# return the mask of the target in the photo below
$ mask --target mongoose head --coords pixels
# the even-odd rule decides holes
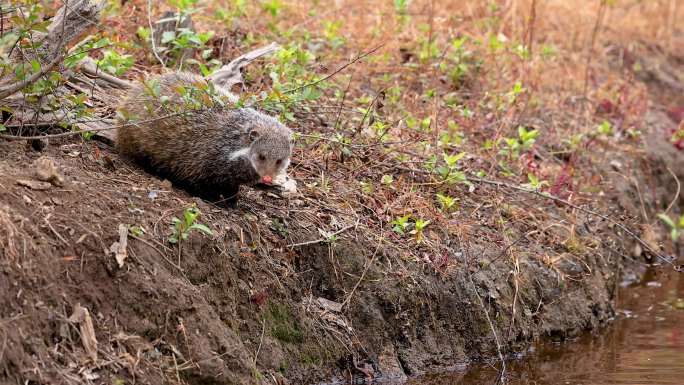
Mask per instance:
[[[283,172],[289,166],[292,149],[292,134],[291,130],[279,123],[275,122],[276,126],[254,128],[249,132],[250,142],[248,157],[253,167],[259,176],[262,183],[271,184],[274,178]]]

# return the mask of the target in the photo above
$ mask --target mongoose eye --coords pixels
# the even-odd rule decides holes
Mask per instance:
[[[280,165],[282,163],[282,159],[278,159],[277,161],[276,159],[276,165]]]
[[[260,161],[264,161],[266,158],[264,154],[259,154],[259,159]]]

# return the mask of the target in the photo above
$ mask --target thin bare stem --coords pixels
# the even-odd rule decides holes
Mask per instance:
[[[337,69],[331,73],[320,79],[310,83],[284,91],[285,94],[292,93],[302,90],[302,89],[314,86],[331,78],[353,64],[374,53],[386,44],[383,43],[368,51],[363,52]]]

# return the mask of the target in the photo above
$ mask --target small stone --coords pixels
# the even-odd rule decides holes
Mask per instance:
[[[64,177],[59,173],[57,168],[53,160],[45,156],[42,156],[33,163],[35,174],[38,180],[46,182],[49,182],[54,185],[59,187],[63,186],[64,182]]]

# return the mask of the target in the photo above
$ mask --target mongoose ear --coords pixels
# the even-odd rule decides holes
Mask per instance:
[[[255,131],[254,129],[249,132],[249,137],[250,141],[254,141],[260,137],[260,133],[256,130]]]

